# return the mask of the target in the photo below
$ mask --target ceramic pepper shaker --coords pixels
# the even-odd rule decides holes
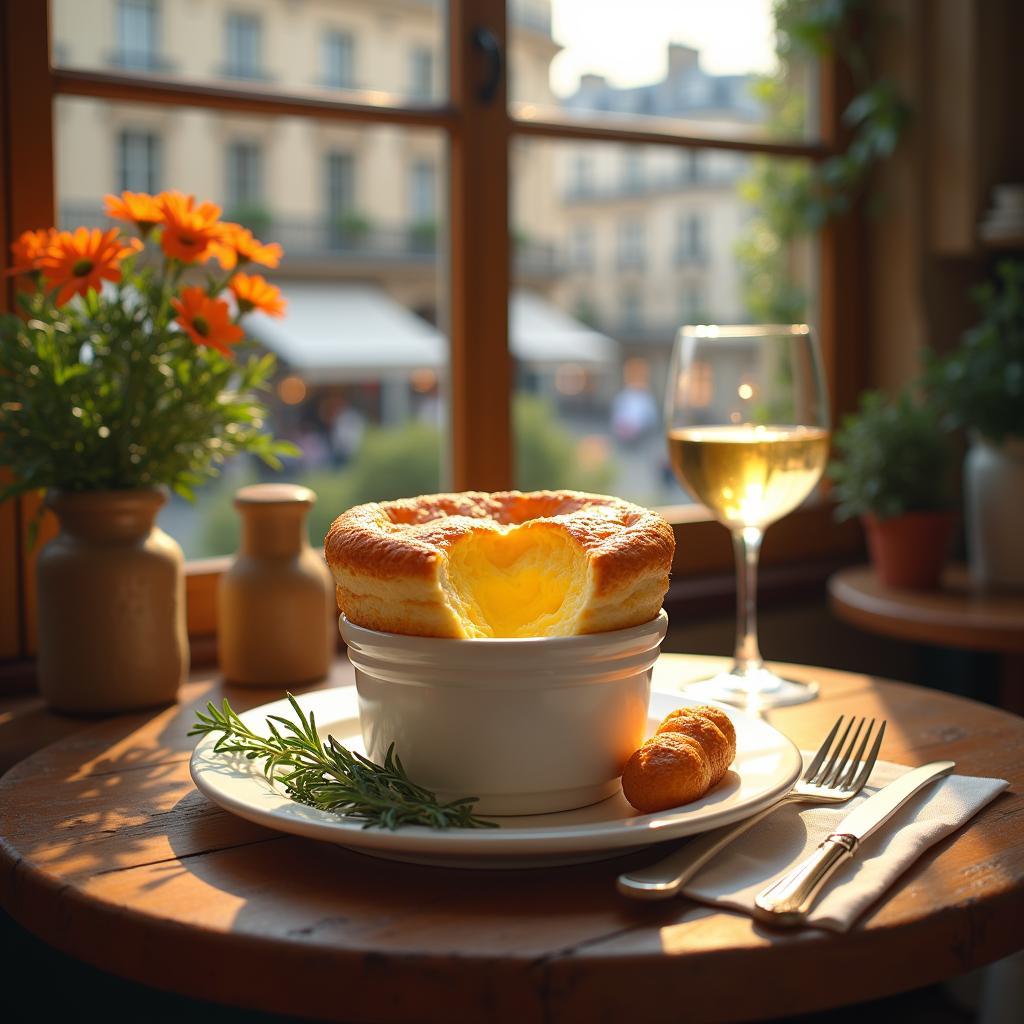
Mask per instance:
[[[317,497],[311,489],[297,485],[268,483],[238,489],[234,500],[242,521],[241,547],[231,567],[221,579],[218,594],[219,654],[221,669],[228,682],[256,686],[285,686],[322,678],[327,674],[335,649],[336,623],[335,589],[331,574],[320,554],[309,545],[306,532],[306,518]]]

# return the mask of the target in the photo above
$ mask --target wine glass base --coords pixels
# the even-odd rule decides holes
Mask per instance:
[[[784,679],[765,669],[744,673],[726,672],[685,685],[681,689],[686,696],[698,700],[723,702],[750,711],[760,711],[767,708],[794,705],[814,700],[818,693],[818,683]]]

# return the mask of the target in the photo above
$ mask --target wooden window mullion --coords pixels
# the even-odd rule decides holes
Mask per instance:
[[[509,151],[510,124],[507,112],[505,61],[501,61],[493,94],[489,99],[481,97],[481,86],[494,71],[473,41],[475,32],[489,31],[503,54],[507,53],[505,0],[451,0],[449,7],[449,61],[451,100],[456,112],[456,124],[450,136],[449,158],[450,264],[449,292],[451,437],[451,478],[455,489],[499,490],[513,485],[511,404],[512,366],[509,350]]]
[[[0,0],[0,123],[4,138],[2,176],[4,209],[0,267],[6,263],[11,241],[26,229],[44,227],[55,223],[53,164],[53,96],[49,65],[49,5],[45,3],[26,3],[15,0]],[[35,560],[27,542],[27,526],[38,510],[40,498],[30,495],[11,505],[0,522],[9,525],[13,515],[15,536],[0,534],[0,590],[6,595],[14,578],[18,601],[18,653],[24,656],[34,652],[36,612]],[[10,626],[0,627],[5,654]],[[4,297],[5,302],[12,298],[12,281]],[[4,597],[0,597],[0,615],[5,613]]]

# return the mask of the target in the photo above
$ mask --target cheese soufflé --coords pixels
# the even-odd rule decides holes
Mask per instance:
[[[325,555],[336,582],[339,607],[351,623],[379,631],[424,636],[460,638],[564,636],[617,630],[646,622],[657,616],[666,592],[674,549],[673,529],[656,513],[617,498],[565,490],[449,493],[355,506],[334,520],[325,540]]]

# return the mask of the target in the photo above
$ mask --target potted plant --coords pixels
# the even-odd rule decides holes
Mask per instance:
[[[839,502],[836,515],[841,519],[859,515],[865,527],[871,559],[882,581],[890,586],[924,590],[938,585],[954,523],[951,494],[952,452],[934,407],[903,392],[892,402],[876,391],[863,394],[858,413],[846,417],[834,441],[839,455],[829,468]]]
[[[12,467],[15,482],[0,494],[0,499],[45,489],[46,504],[57,516],[60,532],[38,555],[38,674],[41,693],[53,708],[73,712],[111,712],[172,701],[188,667],[181,547],[153,524],[169,488],[187,497],[229,457],[248,450],[273,466],[292,446],[276,442],[266,433],[264,408],[255,396],[273,373],[273,356],[236,358],[244,333],[238,318],[252,308],[280,316],[284,305],[276,287],[246,269],[252,264],[277,266],[281,247],[261,245],[245,227],[220,221],[218,207],[172,191],[154,196],[129,192],[107,198],[107,214],[129,228],[28,231],[15,242],[13,272],[25,286],[18,296],[21,314],[0,316],[0,464]]]
[[[970,441],[964,468],[964,493],[968,558],[972,574],[979,582],[1024,586],[1024,540],[1020,526],[1024,497],[1024,262],[1006,261],[997,268],[997,280],[977,288],[974,296],[982,312],[981,320],[965,334],[960,347],[947,357],[930,359],[926,379],[950,426],[966,429]]]

